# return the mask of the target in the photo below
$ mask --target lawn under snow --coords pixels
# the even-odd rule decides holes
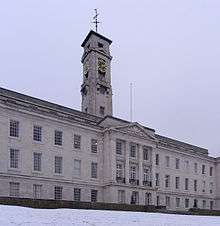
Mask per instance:
[[[154,213],[129,212],[115,211],[108,211],[86,210],[62,209],[34,209],[21,207],[9,206],[0,205],[0,226],[40,226],[44,225],[51,226],[96,226],[220,226],[220,217],[200,216],[173,215]]]

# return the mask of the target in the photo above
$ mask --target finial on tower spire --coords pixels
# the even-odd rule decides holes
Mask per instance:
[[[98,17],[99,13],[98,14],[98,9],[97,8],[93,10],[95,10],[95,16],[93,18],[93,22],[91,22],[95,24],[96,32],[98,32],[98,23],[100,23],[100,21],[98,21]]]

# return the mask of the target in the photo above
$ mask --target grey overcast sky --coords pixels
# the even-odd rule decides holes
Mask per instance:
[[[0,86],[12,90],[53,102],[79,110],[81,102],[80,87],[82,80],[82,66],[80,61],[82,53],[81,43],[93,25],[91,21],[94,14],[94,8],[98,8],[101,14],[100,33],[113,40],[111,51],[113,56],[112,67],[113,98],[114,116],[129,120],[129,83],[134,82],[134,120],[155,129],[157,133],[209,149],[211,155],[220,156],[220,41],[220,0],[214,0],[119,0],[115,1],[87,0],[76,1],[72,0],[0,0]]]

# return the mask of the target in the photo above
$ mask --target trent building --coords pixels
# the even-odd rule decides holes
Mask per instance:
[[[147,205],[164,206],[171,210],[187,210],[192,207],[204,209],[220,209],[220,158],[211,157],[206,149],[159,135],[158,131],[136,122],[130,122],[113,116],[112,101],[111,70],[111,62],[112,58],[110,50],[111,40],[103,35],[91,30],[82,43],[83,53],[81,60],[83,81],[81,88],[82,102],[80,111],[69,108],[9,90],[0,87],[0,197],[12,197],[21,198],[66,200],[88,202],[123,203],[134,205]]]

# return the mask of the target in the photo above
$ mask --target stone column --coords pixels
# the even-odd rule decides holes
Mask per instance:
[[[138,157],[138,162],[139,176],[139,185],[142,186],[143,184],[143,159],[142,146],[140,145],[139,144],[137,149]]]
[[[125,178],[126,184],[129,184],[129,179],[130,175],[129,174],[129,167],[130,169],[129,164],[129,142],[126,141],[125,146]]]

